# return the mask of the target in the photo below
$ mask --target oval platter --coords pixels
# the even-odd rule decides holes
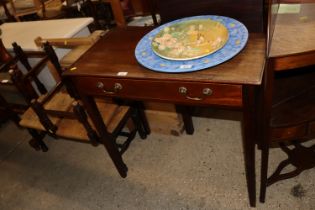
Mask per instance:
[[[179,73],[196,71],[218,65],[230,59],[240,52],[246,45],[248,38],[248,31],[243,24],[236,20],[228,17],[220,16],[207,15],[205,16],[197,16],[180,19],[165,24],[153,30],[147,34],[140,40],[135,49],[135,57],[140,64],[149,69],[154,71],[170,73]],[[205,21],[207,20],[217,22],[223,25],[228,31],[228,38],[226,42],[221,42],[222,46],[217,49],[213,52],[208,52],[208,54],[197,56],[197,58],[193,56],[178,60],[162,55],[160,57],[159,52],[154,52],[152,46],[156,37],[160,37],[157,35],[163,33],[160,31],[171,30],[172,25],[196,21]]]
[[[226,27],[222,24],[220,22],[214,21],[208,18],[209,19],[196,19],[184,21],[179,22],[169,26],[164,27],[152,40],[152,49],[154,53],[163,58],[171,60],[189,60],[203,57],[212,53],[220,49],[225,45],[228,40],[228,31]]]

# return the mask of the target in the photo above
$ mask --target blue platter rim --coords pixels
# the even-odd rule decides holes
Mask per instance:
[[[145,67],[151,70],[159,72],[172,73],[177,73],[192,72],[201,70],[215,66],[220,64],[232,58],[236,55],[245,47],[248,40],[248,31],[246,27],[240,22],[232,18],[223,16],[209,15],[204,15],[202,16],[196,16],[179,19],[162,25],[156,28],[145,35],[138,43],[135,49],[135,56],[138,62]],[[212,54],[199,58],[190,60],[180,61],[168,60],[161,57],[154,53],[151,47],[151,44],[153,37],[166,27],[181,22],[189,20],[194,20],[197,19],[209,19],[220,22],[228,29],[229,33],[229,39],[224,47]]]

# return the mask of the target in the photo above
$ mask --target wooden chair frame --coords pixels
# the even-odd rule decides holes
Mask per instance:
[[[81,104],[75,91],[67,81],[62,81],[61,77],[59,82],[58,80],[56,86],[42,97],[36,99],[32,99],[31,104],[31,109],[27,110],[22,116],[20,123],[21,127],[26,127],[32,130],[38,130],[38,134],[30,143],[35,148],[43,149],[47,151],[47,148],[43,142],[45,134],[55,137],[59,137],[92,144],[92,145],[96,146],[104,142],[100,140]],[[121,155],[126,151],[130,143],[134,138],[138,130],[144,139],[146,135],[137,125],[141,124],[135,109],[131,108],[119,115],[121,115],[118,122],[115,122],[113,117],[108,118],[115,127],[109,127],[111,130],[111,139],[115,139],[120,135],[127,137],[123,144],[117,144]],[[40,73],[41,69],[33,69],[25,74],[23,74],[16,66],[11,70],[12,78],[19,90],[23,90],[28,93],[32,93],[32,85],[29,81],[35,81],[34,78]],[[58,61],[58,59],[51,45],[46,42],[43,46],[46,53],[45,62],[50,62],[58,73],[61,76],[63,70]],[[130,117],[136,126],[134,128],[130,133],[121,131]],[[76,124],[81,125],[79,131],[73,130],[73,125]],[[40,124],[39,127],[35,121],[34,114],[37,116]],[[61,106],[54,100],[61,97]],[[64,94],[64,84],[66,84],[66,89],[69,94]],[[111,114],[116,115],[117,108]],[[87,133],[81,132],[83,128]],[[76,134],[83,135],[78,137]],[[67,125],[70,125],[69,130],[68,129]],[[60,107],[57,109],[52,107]]]

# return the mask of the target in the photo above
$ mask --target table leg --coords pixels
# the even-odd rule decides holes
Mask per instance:
[[[90,117],[92,121],[100,136],[100,140],[105,147],[113,162],[121,177],[125,178],[127,176],[127,172],[128,168],[127,167],[124,163],[122,159],[122,157],[117,148],[115,144],[115,139],[108,133],[105,125],[99,111],[93,98],[94,97],[84,95],[80,95],[80,98]]]
[[[186,131],[186,134],[192,135],[194,132],[194,128],[192,118],[192,107],[185,106],[181,105],[176,105],[176,111],[181,114],[183,119],[185,131]]]
[[[256,203],[256,187],[255,164],[255,135],[254,137],[256,125],[255,110],[255,86],[243,86],[243,120],[242,124],[243,134],[243,141],[244,157],[246,177],[247,183],[247,187],[249,196],[250,206],[255,207]]]
[[[135,105],[139,115],[141,123],[143,130],[143,132],[147,135],[148,135],[152,132],[151,131],[148,121],[146,117],[146,115],[144,111],[145,109],[143,102],[138,101],[137,103],[136,101],[136,105]]]

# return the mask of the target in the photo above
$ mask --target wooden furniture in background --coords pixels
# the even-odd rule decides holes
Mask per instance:
[[[65,72],[64,76],[71,80],[79,94],[82,101],[102,138],[105,139],[108,134],[104,131],[105,127],[92,96],[115,97],[135,100],[168,102],[178,104],[195,106],[199,105],[204,106],[210,106],[238,110],[243,112],[244,150],[245,167],[251,206],[255,206],[255,145],[256,141],[254,132],[256,128],[254,121],[256,117],[255,112],[255,93],[261,82],[263,73],[265,58],[265,46],[266,38],[264,33],[251,33],[246,48],[238,55],[229,61],[215,67],[196,72],[181,74],[175,74],[159,73],[151,71],[138,64],[134,56],[134,50],[138,41],[152,28],[144,27],[128,27],[124,28],[117,28],[110,31],[102,38],[74,64],[75,70]],[[126,177],[127,173],[126,167],[118,151],[108,144],[107,149],[118,171],[122,177]],[[181,86],[188,88],[191,95],[197,97],[202,96],[202,89],[209,88],[213,89],[213,94],[198,101],[188,99],[185,95],[179,93],[178,90]],[[121,76],[122,71],[128,73]],[[260,20],[256,24],[263,24]],[[101,82],[103,86],[98,86]]]
[[[16,41],[26,52],[40,51],[42,50],[34,43],[34,39],[38,37],[38,36],[46,38],[62,38],[85,37],[91,33],[87,27],[89,24],[93,22],[93,18],[88,18],[83,18],[63,19],[53,20],[33,21],[10,23],[5,23],[0,26],[2,33],[1,37],[3,41],[4,46],[9,52],[13,52],[11,44]]]
[[[129,14],[125,14],[120,0],[104,0],[104,1],[109,3],[111,6],[114,18],[116,23],[118,27],[123,27],[127,25],[127,23],[126,18],[131,17],[138,16],[151,15],[154,25],[158,24],[156,16],[155,6],[154,4],[154,0],[130,0],[129,2],[130,10]]]
[[[308,140],[315,136],[315,87],[314,83],[315,79],[315,3],[311,4],[300,4],[298,13],[279,14],[275,13],[270,15],[269,20],[270,27],[271,25],[268,54],[268,63],[264,80],[263,117],[262,115],[263,122],[262,127],[263,129],[262,150],[260,202],[265,202],[266,192],[266,187],[284,179],[291,178],[298,175],[304,170],[315,167],[315,146],[307,148],[300,144],[303,141]],[[288,158],[280,163],[274,173],[268,177],[268,169],[269,149],[272,144],[279,144],[281,149],[288,155]],[[294,166],[295,170],[283,174],[283,169],[290,164]],[[293,149],[289,149],[284,143],[291,143],[296,147]],[[273,8],[279,8],[278,1],[273,1]]]
[[[158,0],[153,0],[156,1],[156,10],[160,13],[161,19],[162,24],[170,21],[184,17],[190,16],[203,15],[219,15],[234,18],[245,24],[250,32],[262,32],[264,29],[263,21],[264,15],[264,1],[260,0],[243,0],[236,3],[232,0],[207,0],[209,1],[201,0],[196,0],[192,1],[184,0],[172,0],[168,1]]]
[[[14,15],[13,17],[9,9],[10,8],[10,4],[9,0],[1,0],[0,3],[0,20],[4,22],[11,21],[9,22],[14,21],[15,21]]]
[[[29,15],[36,15],[42,19],[47,19],[58,18],[63,17],[61,7],[62,9],[62,2],[59,0],[49,0],[45,1],[35,0],[10,0],[10,6],[8,9],[11,14],[16,20],[17,21],[21,21],[21,17]]]

